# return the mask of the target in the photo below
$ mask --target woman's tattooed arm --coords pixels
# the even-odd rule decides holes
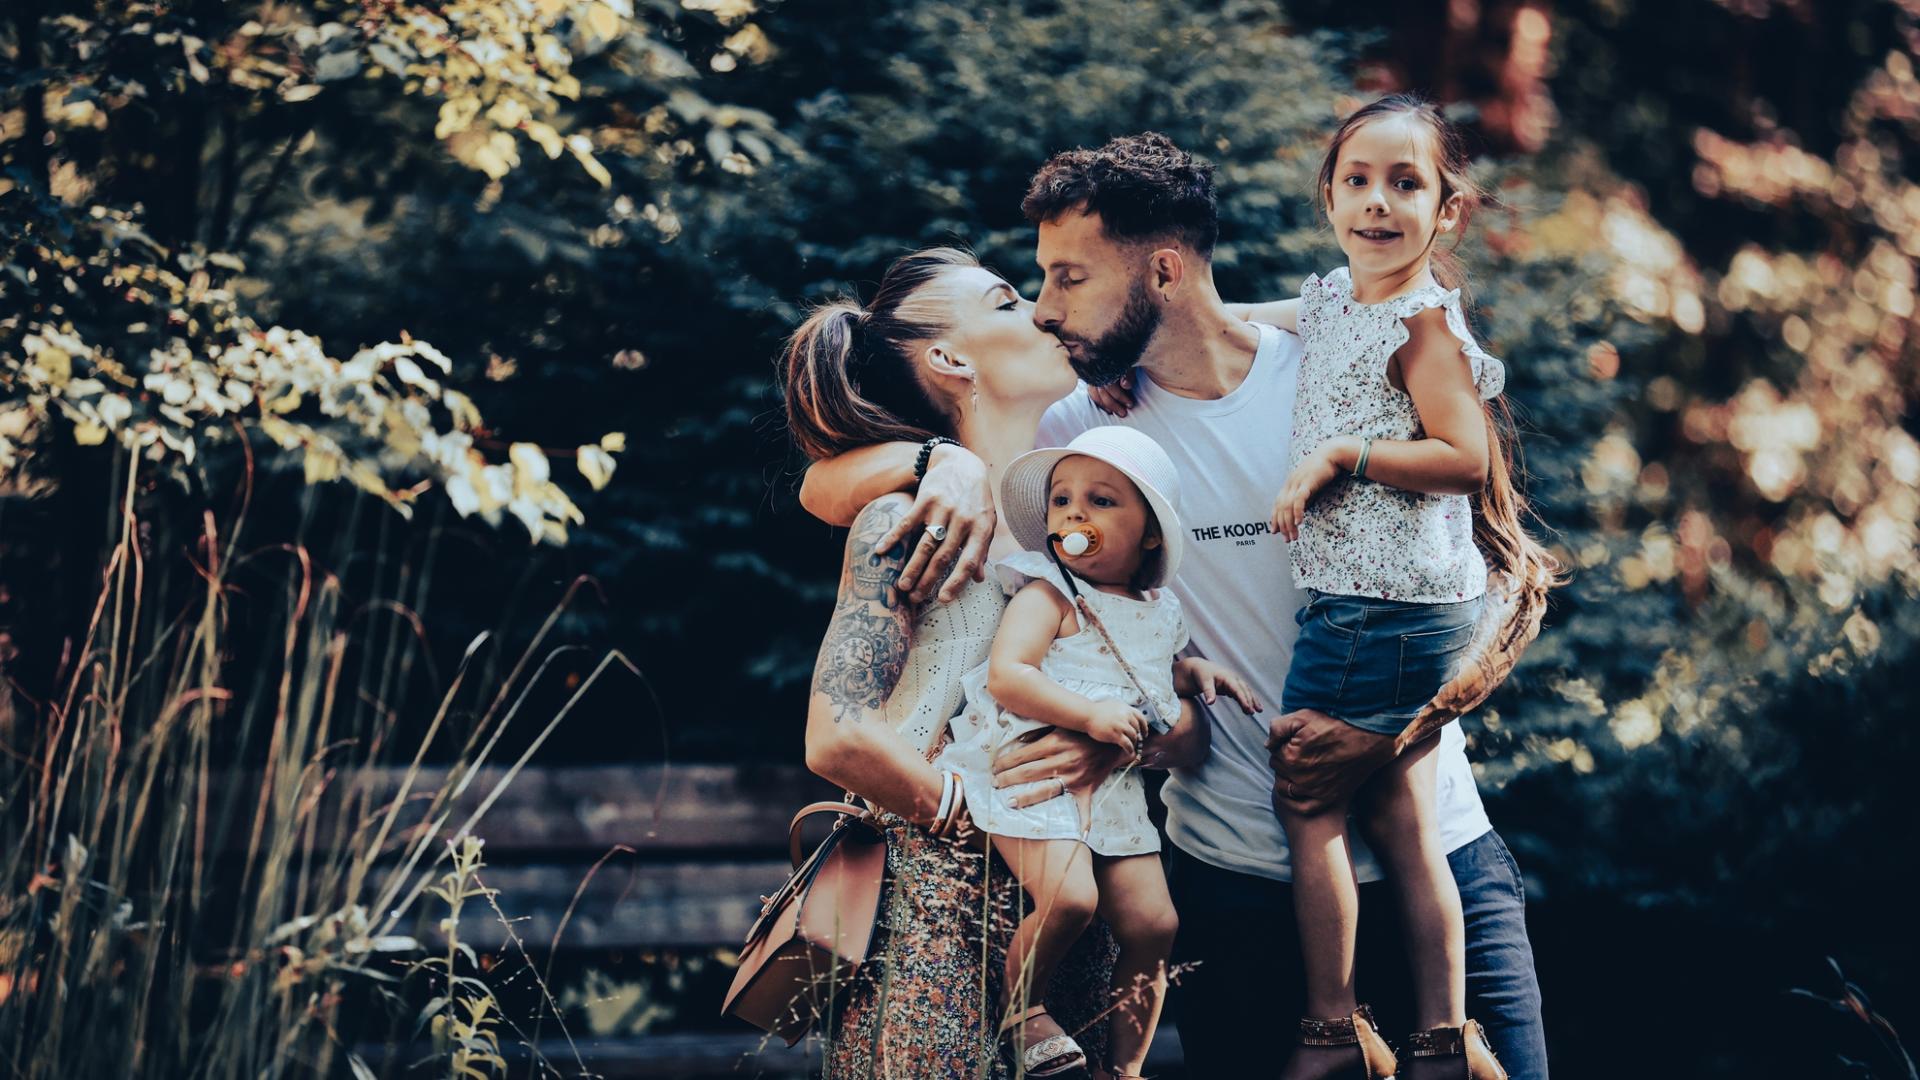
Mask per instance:
[[[911,634],[911,608],[906,598],[893,587],[906,561],[907,550],[903,543],[881,552],[874,546],[895,527],[911,503],[903,496],[887,496],[869,505],[853,522],[836,607],[817,661],[812,691],[827,698],[836,724],[882,708],[904,669]]]

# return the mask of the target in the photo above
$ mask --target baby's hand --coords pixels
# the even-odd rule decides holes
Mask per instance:
[[[1176,692],[1183,697],[1199,696],[1206,704],[1213,705],[1219,692],[1224,692],[1239,704],[1247,715],[1262,711],[1263,707],[1244,678],[1211,661],[1195,657],[1179,659],[1174,663],[1173,680]]]
[[[1310,502],[1316,493],[1340,474],[1340,468],[1333,459],[1333,449],[1340,439],[1329,439],[1303,460],[1290,472],[1276,501],[1269,525],[1289,542],[1298,540],[1300,523]]]
[[[1148,721],[1138,710],[1115,698],[1092,703],[1085,734],[1097,741],[1119,746],[1137,752],[1148,733]]]

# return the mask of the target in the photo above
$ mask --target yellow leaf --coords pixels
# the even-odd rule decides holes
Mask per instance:
[[[611,455],[599,446],[588,444],[578,448],[577,464],[580,472],[587,479],[594,490],[603,489],[610,480],[615,467],[615,462]]]
[[[599,443],[600,447],[610,453],[620,453],[626,451],[626,439],[623,432],[612,432],[603,436]]]
[[[299,429],[273,415],[266,415],[261,418],[260,429],[269,438],[284,449],[293,449],[301,444],[302,438]]]
[[[582,135],[575,135],[568,138],[567,143],[569,149],[585,170],[599,182],[602,187],[610,187],[612,182],[611,173],[593,156],[591,140]]]
[[[275,414],[284,415],[298,409],[302,403],[301,394],[297,391],[290,391],[289,393],[266,403],[268,412]]]
[[[107,428],[91,420],[82,420],[77,423],[74,430],[74,438],[78,444],[88,446],[101,444],[105,441],[107,434]]]
[[[526,106],[517,98],[503,96],[497,100],[487,112],[487,118],[499,127],[510,129],[518,126],[530,117],[530,113]]]
[[[594,2],[589,6],[587,14],[587,25],[594,35],[603,41],[612,39],[621,31],[621,20],[617,13],[603,3]]]
[[[332,451],[319,447],[309,447],[304,458],[304,469],[306,482],[312,484],[337,479],[340,474],[340,459]]]
[[[50,386],[56,390],[62,389],[71,378],[72,370],[71,356],[63,350],[56,347],[48,347],[37,353],[33,362],[45,376]]]
[[[545,484],[550,479],[550,468],[548,460],[540,447],[534,443],[519,442],[509,445],[509,458],[516,471],[517,488],[522,482],[530,488]]]
[[[482,424],[482,417],[477,408],[469,397],[459,391],[448,389],[443,391],[442,399],[451,414],[456,430],[468,431]]]
[[[357,486],[370,493],[392,501],[392,493],[378,473],[370,466],[364,463],[356,463],[348,469],[348,478]]]
[[[457,133],[465,131],[479,113],[481,104],[478,98],[472,95],[466,95],[456,98],[450,98],[442,104],[435,132],[436,139],[445,139]]]
[[[538,121],[529,120],[524,123],[523,128],[527,135],[540,146],[550,159],[557,159],[565,150],[565,141],[553,127]]]

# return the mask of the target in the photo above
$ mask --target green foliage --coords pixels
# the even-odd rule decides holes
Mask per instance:
[[[667,197],[676,174],[714,167],[741,174],[772,162],[782,141],[761,113],[714,105],[688,84],[696,69],[663,37],[680,34],[677,8],[636,12],[628,0],[465,1],[449,4],[88,5],[55,17],[26,6],[15,11],[9,52],[35,76],[5,87],[0,210],[7,241],[0,288],[1,469],[14,470],[18,440],[66,428],[84,445],[113,435],[191,472],[198,450],[234,440],[229,427],[300,454],[309,482],[344,476],[403,510],[433,479],[446,487],[461,514],[513,512],[538,539],[561,540],[582,515],[550,479],[545,454],[526,443],[491,464],[481,449],[496,446],[470,399],[426,374],[418,359],[449,373],[447,354],[409,336],[335,361],[309,332],[255,322],[256,311],[278,308],[289,260],[269,258],[266,278],[248,277],[237,251],[312,228],[329,204],[380,217],[363,192],[438,172],[445,187],[491,210],[510,199],[504,182],[521,170],[523,140],[608,188],[620,163],[623,195],[590,197],[653,232],[672,232],[649,196]],[[535,253],[622,243],[619,229],[561,218],[543,230],[500,230]],[[706,7],[715,26],[735,25],[715,56],[761,55],[762,41],[744,4]],[[610,478],[613,439],[596,439],[572,451],[593,488]],[[287,183],[332,192],[316,206],[290,201]],[[486,183],[461,183],[466,168]]]

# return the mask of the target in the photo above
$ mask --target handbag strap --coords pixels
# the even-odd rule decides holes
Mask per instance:
[[[806,805],[792,819],[789,829],[789,850],[791,863],[797,869],[804,861],[801,843],[801,828],[808,819],[819,814],[828,813],[841,815],[843,822],[836,822],[835,828],[839,828],[847,817],[862,821],[870,820],[872,811],[855,805],[849,802],[823,801]]]
[[[1055,549],[1053,537],[1049,537],[1047,547],[1048,553],[1060,571],[1076,607],[1086,622],[1094,628],[1125,675],[1141,695],[1143,702],[1142,710],[1148,720],[1151,729],[1158,732],[1170,731],[1170,725],[1161,717],[1152,697],[1121,652],[1117,644],[1086,598],[1080,594],[1076,584],[1076,577],[1067,568]]]

